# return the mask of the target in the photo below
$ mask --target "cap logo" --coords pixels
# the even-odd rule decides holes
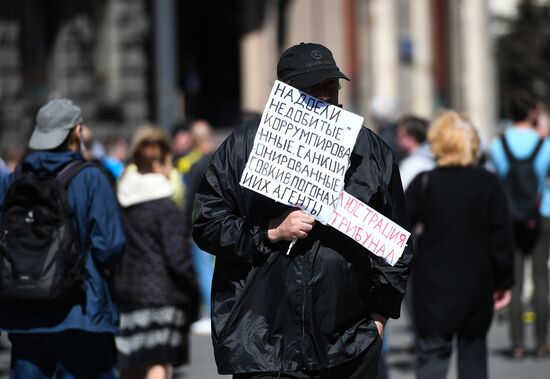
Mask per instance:
[[[313,59],[318,60],[322,58],[322,57],[321,53],[317,50],[312,50],[311,53],[312,58],[315,58]]]

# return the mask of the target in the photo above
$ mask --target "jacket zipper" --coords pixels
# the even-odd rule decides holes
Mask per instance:
[[[314,251],[317,251],[320,241],[318,239],[314,244],[311,249],[307,249],[304,256],[304,272],[302,290],[303,290],[302,313],[302,352],[303,368],[307,370],[307,355],[305,350],[306,346],[306,334],[305,330],[306,314],[306,306],[308,298],[307,295],[307,288],[309,281],[310,272],[309,267],[311,253]]]
[[[306,349],[305,340],[305,311],[307,299],[307,284],[309,276],[309,257],[310,251],[308,248],[304,256],[304,273],[302,287],[303,294],[302,307],[302,352],[303,368],[306,369],[306,358],[305,347]]]

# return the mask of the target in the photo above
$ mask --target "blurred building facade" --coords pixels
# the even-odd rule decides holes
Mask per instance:
[[[148,61],[145,46],[148,29],[148,17],[144,1],[136,0],[88,1],[52,1],[8,0],[0,3],[0,135],[3,147],[13,143],[25,143],[32,129],[34,116],[38,108],[51,98],[64,97],[73,99],[82,109],[87,122],[100,124],[106,132],[123,134],[149,118],[147,79]]]
[[[172,120],[185,118],[205,118],[218,127],[234,126],[250,114],[261,113],[275,76],[277,58],[285,48],[301,41],[315,41],[329,46],[341,68],[353,81],[343,84],[342,102],[346,108],[369,118],[372,98],[382,98],[395,104],[395,115],[410,112],[429,118],[439,107],[452,107],[469,114],[488,138],[494,131],[496,120],[494,56],[491,30],[492,0],[228,0],[224,1],[128,0],[3,0],[0,4],[0,142],[2,147],[15,142],[24,143],[30,133],[36,109],[50,98],[61,96],[72,98],[81,106],[89,123],[100,134],[115,133],[127,135],[151,119],[169,129]],[[499,4],[516,2],[512,0],[497,0]]]
[[[311,40],[326,44],[333,50],[336,59],[353,81],[343,84],[343,104],[369,119],[373,99],[381,99],[396,105],[394,115],[412,112],[423,117],[431,117],[439,107],[453,107],[470,115],[478,127],[488,136],[492,134],[496,120],[493,46],[489,29],[491,21],[490,2],[482,0],[462,0],[458,1],[438,0],[302,0],[289,2],[285,10],[286,25],[283,49],[298,42]],[[277,55],[276,42],[276,18],[268,17],[262,28],[246,35],[241,44],[243,63],[243,108],[260,112],[273,82]],[[268,54],[257,54],[266,46],[273,46]],[[273,1],[270,8],[274,8],[277,1]]]

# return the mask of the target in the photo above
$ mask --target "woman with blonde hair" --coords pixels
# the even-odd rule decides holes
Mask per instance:
[[[488,378],[486,336],[491,322],[493,310],[503,308],[510,300],[510,288],[513,283],[513,261],[510,223],[505,196],[497,177],[477,165],[480,143],[478,134],[468,118],[453,111],[448,110],[440,113],[433,122],[428,133],[428,140],[438,165],[434,170],[419,174],[407,189],[406,198],[412,224],[423,227],[416,248],[413,283],[413,304],[416,323],[417,343],[417,377],[434,379],[446,377],[454,339],[458,342],[458,379]]]

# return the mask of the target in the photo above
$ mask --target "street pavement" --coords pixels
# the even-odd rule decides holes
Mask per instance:
[[[489,377],[496,379],[550,379],[550,358],[543,359],[528,355],[525,359],[515,360],[507,356],[508,346],[508,324],[502,315],[498,315],[493,322],[488,338],[489,352]],[[387,326],[389,346],[387,357],[389,369],[389,379],[414,379],[414,355],[409,351],[413,341],[410,330],[407,326],[405,316],[398,320],[390,320]],[[192,335],[192,349],[191,364],[176,371],[176,378],[187,379],[206,379],[231,378],[231,376],[218,375],[215,366],[210,337]],[[528,324],[525,332],[527,348],[533,348],[533,331],[534,325]],[[451,366],[446,379],[456,379],[456,355],[453,355]]]
[[[500,316],[495,318],[489,334],[489,364],[490,378],[499,379],[550,379],[550,358],[542,359],[529,355],[525,358],[520,360],[513,360],[507,356],[508,340],[507,321]],[[387,359],[390,379],[414,379],[414,356],[409,349],[412,344],[412,336],[407,326],[405,316],[398,320],[390,320],[387,328],[388,334],[389,350],[387,354]],[[216,379],[231,378],[231,376],[218,375],[215,365],[210,336],[191,335],[191,363],[187,366],[176,368],[174,375],[174,379]],[[1,344],[0,355],[0,379],[8,378],[9,358],[9,345],[3,333]],[[526,327],[526,347],[533,348],[533,325],[529,323]],[[447,379],[457,379],[456,370],[455,356],[454,354]]]

